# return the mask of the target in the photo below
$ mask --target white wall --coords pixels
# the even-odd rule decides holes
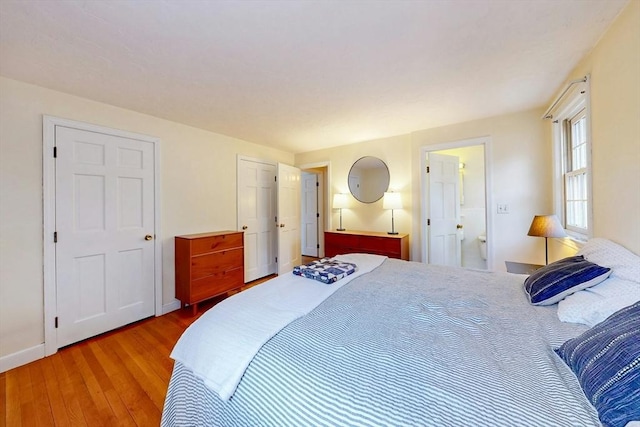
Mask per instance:
[[[411,232],[412,259],[421,260],[420,177],[420,148],[426,146],[487,136],[491,137],[491,151],[488,155],[493,166],[491,191],[493,218],[493,264],[488,268],[504,270],[504,260],[544,264],[544,239],[526,236],[533,215],[552,212],[552,163],[550,124],[540,118],[547,105],[538,109],[415,132],[411,134],[296,155],[296,163],[300,164],[318,161],[331,161],[335,191],[345,192],[347,187],[339,188],[354,160],[364,155],[376,155],[389,163],[392,185],[401,185],[405,207],[399,214],[400,232]],[[640,135],[640,17],[640,2],[632,0],[595,47],[567,77],[568,81],[591,73],[593,192],[594,235],[611,239],[640,254]],[[385,231],[387,226],[381,205],[357,206],[352,212],[346,211],[348,228]],[[551,239],[549,251],[550,261],[573,254],[577,247],[573,242]],[[497,203],[509,204],[510,214],[496,215]]]
[[[291,154],[108,105],[0,77],[0,357],[39,345],[44,341],[43,314],[43,270],[42,114],[50,115],[153,136],[160,138],[161,178],[161,226],[163,254],[163,301],[166,305],[174,300],[174,255],[173,236],[183,234],[236,228],[236,155],[240,154],[293,164],[294,158]]]
[[[531,220],[536,213],[548,211],[551,206],[551,167],[550,163],[551,157],[550,143],[545,130],[545,124],[540,118],[543,110],[538,109],[523,112],[484,119],[412,133],[412,151],[418,153],[421,147],[488,136],[490,140],[490,150],[487,155],[491,165],[492,186],[490,192],[493,204],[487,207],[495,212],[497,203],[507,203],[511,209],[509,215],[493,215],[493,234],[486,237],[491,240],[494,254],[493,264],[487,267],[496,270],[505,270],[504,260],[532,262],[544,260],[544,248],[538,240],[526,236]],[[414,201],[412,241],[418,242],[422,231],[420,225],[420,205]],[[419,156],[415,155],[413,160],[414,200],[418,200],[420,183],[420,165]],[[413,259],[421,259],[422,255],[420,245],[413,244]]]
[[[586,55],[565,80],[570,81],[590,74],[592,150],[593,208],[593,236],[611,239],[640,255],[640,21],[640,1],[631,1],[590,53]],[[558,257],[572,255],[577,245],[554,239],[550,241],[550,252],[554,251]]]
[[[404,209],[394,211],[396,232],[405,233],[411,233],[411,219],[410,215],[411,205],[410,135],[402,135],[393,137],[375,140],[333,148],[297,154],[295,160],[297,165],[310,164],[327,161],[331,163],[331,176],[330,202],[334,193],[349,193],[348,180],[348,173],[353,163],[363,156],[372,156],[380,158],[387,164],[390,176],[389,190],[402,193]],[[391,230],[391,212],[382,209],[382,199],[371,204],[362,203],[350,196],[350,207],[343,210],[343,226],[349,230],[361,230],[387,232]],[[330,221],[324,229],[338,228],[339,220],[339,210],[330,209],[331,214]]]
[[[493,241],[495,253],[494,263],[489,268],[505,271],[504,260],[536,262],[544,258],[544,243],[537,239],[526,236],[531,220],[536,213],[548,211],[551,207],[551,157],[550,142],[541,118],[542,108],[529,111],[420,131],[405,135],[305,153],[296,155],[296,164],[302,164],[326,161],[331,162],[333,192],[348,192],[347,175],[352,163],[361,157],[369,155],[378,157],[385,161],[389,167],[391,180],[390,189],[402,192],[405,209],[395,212],[397,231],[410,234],[412,260],[421,260],[420,174],[420,155],[422,147],[490,135],[492,151],[487,153],[493,165],[493,182],[492,195],[495,203],[508,203],[512,212],[508,215],[502,215],[495,220]],[[390,226],[390,213],[382,209],[382,201],[368,205],[353,201],[353,208],[343,210],[343,224],[348,229],[356,230],[387,231]],[[334,212],[333,223],[337,223],[338,212]]]
[[[41,344],[43,340],[42,207],[42,113],[155,136],[162,139],[161,153],[163,260],[163,302],[173,299],[173,235],[218,229],[235,228],[235,155],[240,154],[292,163],[294,155],[141,114],[0,77],[0,357]],[[525,236],[533,215],[551,211],[551,150],[548,123],[540,120],[542,109],[489,118],[331,149],[295,155],[296,164],[331,161],[331,192],[348,192],[347,176],[351,163],[366,154],[382,158],[389,167],[391,178],[390,189],[402,192],[405,209],[395,212],[398,231],[411,233],[413,259],[420,260],[420,151],[423,146],[490,135],[492,151],[488,154],[493,165],[492,210],[497,203],[509,203],[511,214],[493,216],[494,261],[490,268],[504,270],[504,259],[541,263],[544,258],[544,240]],[[631,1],[599,43],[571,73],[567,80],[591,73],[592,113],[594,223],[595,235],[609,238],[640,254],[640,78],[640,1]],[[382,201],[369,205],[357,204],[344,212],[346,228],[385,231],[390,227],[390,213],[382,210]],[[562,245],[552,244],[550,258],[555,260],[567,251]],[[327,228],[335,228],[338,213],[333,211],[332,222]]]
[[[591,126],[592,136],[593,209],[594,236],[608,237],[640,255],[640,1],[635,0],[630,2],[598,44],[571,73],[568,80],[590,74],[592,118]]]

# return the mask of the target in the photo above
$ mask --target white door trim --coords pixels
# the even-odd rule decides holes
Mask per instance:
[[[277,166],[278,163],[270,160],[248,156],[238,154],[237,156],[237,160],[242,160],[249,161],[271,165]]]
[[[488,136],[441,143],[430,145],[422,146],[420,150],[420,190],[421,222],[419,227],[421,238],[421,260],[424,264],[428,261],[427,244],[427,234],[425,231],[427,221],[428,207],[428,201],[424,196],[424,191],[427,186],[425,170],[426,172],[426,156],[428,152],[480,145],[484,145],[485,179],[485,199],[487,246],[487,267],[489,270],[493,269],[493,200],[492,181],[491,176],[492,172],[491,137]]]
[[[56,255],[53,237],[56,222],[55,211],[56,196],[55,187],[56,178],[53,151],[55,143],[55,126],[62,126],[143,141],[152,143],[154,148],[154,186],[155,206],[154,254],[155,316],[163,315],[162,300],[162,242],[160,222],[161,203],[160,198],[160,139],[155,137],[105,127],[51,116],[43,115],[43,241],[44,257],[43,264],[44,286],[44,335],[45,357],[57,352],[57,337],[55,325],[55,318],[57,314],[56,283]]]

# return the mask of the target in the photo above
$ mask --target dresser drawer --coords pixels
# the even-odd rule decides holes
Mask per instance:
[[[359,244],[359,236],[354,235],[325,232],[325,255],[331,257],[340,254],[344,254],[358,252]]]
[[[363,252],[390,256],[395,255],[400,256],[400,249],[399,240],[391,238],[367,236],[366,238],[360,238],[360,247]]]
[[[243,248],[233,249],[196,256],[191,259],[191,276],[192,280],[196,280],[218,273],[233,269],[243,265]]]
[[[230,270],[218,272],[198,280],[193,280],[191,287],[191,299],[190,303],[198,302],[221,294],[244,285],[244,272],[242,267]]]
[[[191,305],[193,316],[197,313],[198,303],[210,298],[220,295],[232,290],[241,288],[244,284],[244,233],[233,230],[184,235],[175,237],[175,297],[180,300],[183,309],[187,304]]]
[[[344,247],[357,246],[358,236],[351,235],[347,234],[342,234],[325,232],[325,241],[337,246]]]
[[[192,240],[191,247],[192,255],[196,255],[228,249],[242,247],[243,245],[243,233],[237,233],[214,236]]]
[[[391,258],[395,258],[409,260],[409,236],[406,234],[390,235],[384,232],[363,232],[349,231],[343,232],[325,231],[325,256],[332,257],[338,254],[357,253],[367,253],[387,256]]]

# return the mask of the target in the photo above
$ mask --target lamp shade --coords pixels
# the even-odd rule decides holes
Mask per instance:
[[[547,237],[558,238],[567,236],[565,231],[556,215],[535,215],[528,232],[528,236]]]
[[[403,208],[401,196],[401,193],[393,192],[385,192],[383,198],[383,209],[401,209]]]
[[[335,193],[333,197],[333,201],[332,206],[335,209],[339,209],[348,208],[348,195],[344,193]]]

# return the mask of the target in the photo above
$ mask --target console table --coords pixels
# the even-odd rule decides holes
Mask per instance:
[[[325,231],[325,256],[332,257],[339,254],[354,253],[367,253],[387,256],[393,258],[409,260],[409,234],[403,234],[391,235],[384,232],[352,231]]]

